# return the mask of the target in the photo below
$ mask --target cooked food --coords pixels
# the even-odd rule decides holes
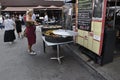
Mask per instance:
[[[60,36],[53,33],[53,30],[47,30],[44,34],[47,36],[56,37],[60,37]]]

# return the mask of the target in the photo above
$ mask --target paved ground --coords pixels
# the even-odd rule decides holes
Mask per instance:
[[[110,63],[105,65],[101,66],[100,65],[95,63],[91,60],[92,61],[88,61],[89,59],[86,55],[82,54],[81,53],[80,48],[79,50],[79,46],[74,45],[70,45],[69,48],[71,48],[74,53],[79,56],[79,59],[80,57],[83,61],[84,62],[96,71],[104,77],[105,79],[110,80],[120,80],[120,55],[115,55],[113,62]]]
[[[35,56],[31,56],[27,54],[27,42],[26,38],[20,39],[16,39],[15,43],[11,45],[3,42],[3,36],[4,30],[0,30],[0,80],[105,80],[95,72],[89,68],[81,61],[76,61],[73,56],[68,53],[74,54],[74,53],[70,51],[67,47],[63,46],[60,48],[62,48],[60,53],[64,55],[65,56],[63,60],[61,65],[55,60],[50,60],[50,56],[51,57],[56,55],[56,51],[51,48],[52,47],[47,47],[47,52],[45,53],[43,53],[43,49],[42,44],[41,35],[39,30],[37,30],[37,42],[35,46],[34,44],[34,50],[38,52],[36,53],[39,54]]]

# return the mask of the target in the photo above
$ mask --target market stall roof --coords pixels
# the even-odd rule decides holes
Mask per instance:
[[[39,9],[43,8],[41,9],[45,8],[46,8],[46,7],[39,5],[36,7],[33,8]]]
[[[53,6],[55,5],[47,6],[43,6],[39,5],[39,6],[33,8],[35,9],[39,9],[52,10],[61,10],[62,9],[62,5],[61,7]]]
[[[1,11],[27,11],[29,9],[33,9],[35,7],[8,7],[3,10]]]
[[[48,9],[50,9],[59,10],[57,9],[61,10],[62,9],[62,5],[61,7],[57,7],[57,6],[52,5],[48,7],[46,8]]]

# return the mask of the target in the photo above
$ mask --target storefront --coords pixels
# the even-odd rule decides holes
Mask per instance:
[[[46,11],[47,15],[48,13],[49,19],[50,20],[51,20],[53,16],[54,16],[57,22],[60,23],[60,21],[62,17],[61,18],[62,14],[62,11],[63,1],[52,1],[54,2],[50,1],[39,0],[31,1],[33,0],[29,1],[25,0],[27,1],[23,0],[25,1],[22,0],[16,1],[11,1],[3,0],[1,1],[2,9],[2,14],[3,16],[7,13],[11,14],[9,15],[15,15],[13,16],[19,15],[23,16],[26,12],[28,9],[34,9],[34,13],[36,14],[37,21],[41,23],[42,23],[42,20]],[[7,1],[6,2],[6,3],[3,2]],[[20,2],[19,3],[19,4],[16,3]],[[12,2],[14,3],[11,3]]]
[[[35,14],[37,15],[37,20],[40,20],[38,21],[42,23],[42,20],[45,15],[46,12],[47,14],[49,19],[49,23],[52,24],[56,23],[53,21],[53,17],[55,21],[59,23],[60,23],[60,22],[62,18],[62,6],[59,7],[54,5],[46,6],[42,6],[38,5],[40,6],[34,7]]]
[[[10,12],[12,14],[20,13],[24,14],[27,8],[32,7],[38,7],[40,4],[40,6],[49,7],[52,5],[59,7],[63,6],[64,5],[63,1],[53,1],[39,0],[10,0],[12,1],[6,0],[2,0],[0,1],[3,12],[3,13],[6,12]]]
[[[120,46],[120,1],[118,0],[114,1],[109,1],[107,5],[106,18],[106,25],[105,23],[106,27],[107,27],[111,28],[115,30],[115,47],[114,50],[115,48],[114,52],[116,58],[117,57],[120,55],[120,48],[119,50]]]
[[[76,25],[78,32],[78,36],[76,41],[80,46],[80,48],[84,54],[85,54],[95,61],[95,62],[100,64],[101,65],[102,65],[112,62],[114,58],[115,47],[114,44],[115,46],[116,36],[116,30],[113,28],[108,27],[106,24],[107,16],[106,16],[108,5],[110,5],[110,1],[113,5],[112,1],[114,2],[115,4],[115,0],[114,1],[113,0],[77,0],[76,3]],[[112,27],[114,27],[113,24]]]

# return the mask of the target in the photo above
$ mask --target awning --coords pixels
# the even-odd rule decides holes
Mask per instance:
[[[27,11],[29,9],[33,9],[35,7],[8,7],[3,10],[1,11]]]
[[[47,7],[45,7],[40,5],[36,7],[33,8],[39,9],[43,9]]]
[[[58,7],[53,5],[49,6],[42,6],[38,5],[40,6],[34,7],[34,9],[45,10],[61,10],[62,8],[63,7]]]
[[[49,6],[40,6],[40,5],[36,7],[8,7],[1,11],[27,11],[29,9],[39,9],[42,10],[40,9],[45,10],[43,9],[48,10],[61,10],[62,8],[63,7],[58,7],[53,5]]]
[[[47,9],[56,10],[61,10],[62,8],[63,7],[59,7],[52,5],[48,7],[47,8]]]

